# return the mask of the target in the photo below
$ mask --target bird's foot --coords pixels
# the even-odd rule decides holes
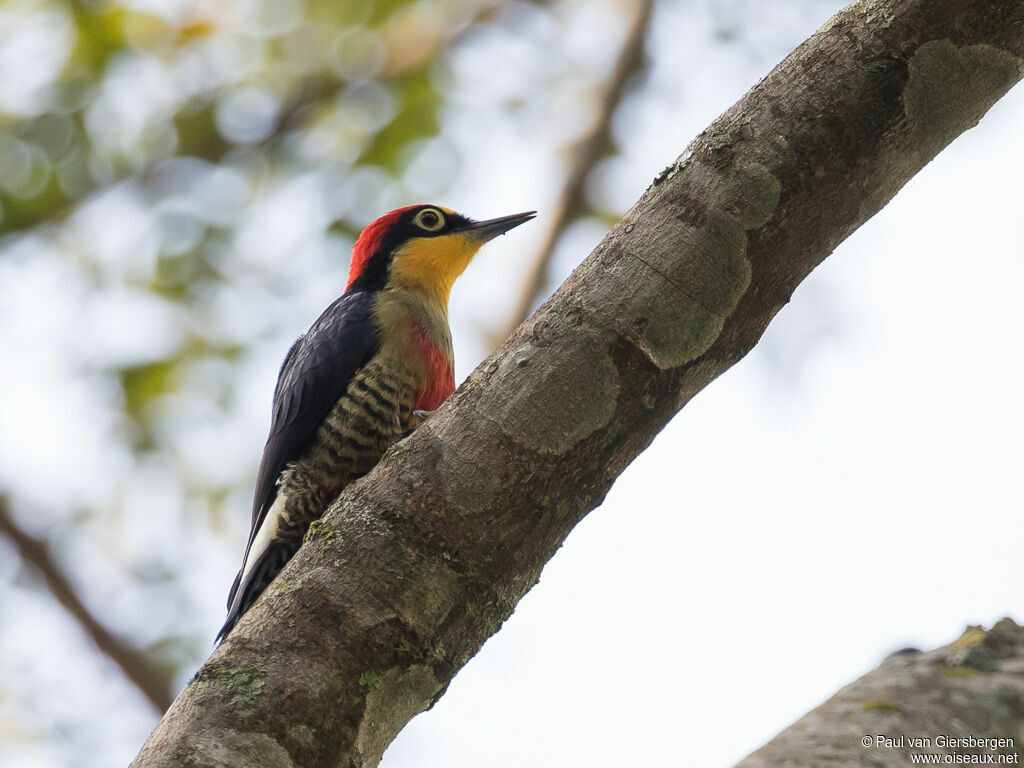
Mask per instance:
[[[402,439],[409,437],[428,417],[434,413],[434,411],[414,410],[412,413],[419,421],[408,428],[408,430],[402,434]]]

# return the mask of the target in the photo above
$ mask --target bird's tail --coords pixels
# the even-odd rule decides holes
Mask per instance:
[[[234,581],[228,597],[228,613],[224,624],[217,634],[215,641],[218,645],[254,603],[283,567],[290,554],[287,547],[278,545],[271,545],[261,553],[258,559],[243,580],[244,569],[240,570]]]

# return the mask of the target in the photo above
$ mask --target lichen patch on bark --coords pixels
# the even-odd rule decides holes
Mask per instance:
[[[748,231],[762,227],[772,219],[780,197],[781,183],[764,165],[756,164],[717,167],[688,159],[683,172],[694,177],[697,185],[707,190],[703,195],[671,200],[671,216],[630,221],[630,237],[619,245],[620,258],[609,263],[609,285],[615,286],[614,291],[598,286],[591,300],[594,307],[611,301],[623,308],[616,318],[619,332],[635,343],[660,370],[678,367],[702,355],[718,337],[727,317],[732,313],[751,281],[751,267],[747,257]],[[704,138],[714,152],[730,145],[739,128],[706,132]]]
[[[294,763],[285,749],[270,736],[264,733],[244,732],[226,728],[214,728],[200,734],[192,743],[192,754],[187,764],[196,768],[249,768],[256,765],[262,768],[294,768]]]
[[[406,587],[403,593],[394,600],[394,605],[401,618],[411,627],[421,634],[427,636],[434,632],[451,610],[451,604],[447,597],[455,591],[459,580],[458,574],[449,567],[436,560],[424,559],[416,569],[415,577],[405,580]]]
[[[975,125],[999,98],[1021,78],[1021,61],[1012,53],[987,44],[958,47],[948,40],[935,40],[920,45],[908,61],[909,77],[903,92],[903,102],[906,115],[917,135],[916,146],[930,158],[966,129]]]
[[[570,345],[562,346],[525,344],[501,360],[496,374],[511,384],[504,394],[490,387],[482,392],[477,408],[483,416],[496,422],[505,434],[526,447],[544,453],[560,455],[609,422],[614,413],[619,389],[618,373],[608,351],[595,334]]]
[[[330,540],[334,538],[336,532],[331,525],[321,518],[312,521],[304,537],[304,542],[307,542],[319,539]]]
[[[252,667],[235,667],[224,664],[210,664],[202,669],[196,677],[195,682],[205,694],[222,697],[225,701],[228,708],[240,713],[251,712],[256,709],[257,699],[265,688],[266,674],[263,670]]]
[[[360,757],[360,765],[371,768],[379,763],[384,750],[398,732],[412,717],[426,709],[441,687],[432,670],[423,664],[406,669],[394,668],[374,678],[366,697],[366,702],[355,745]]]
[[[724,175],[720,180],[720,184],[713,194],[712,200],[713,204],[730,212],[744,229],[749,230],[760,228],[770,221],[778,205],[781,192],[781,183],[764,165],[752,163]]]
[[[889,0],[866,0],[858,5],[857,9],[862,14],[869,25],[876,25],[883,28],[891,25],[895,18],[895,13]]]
[[[443,453],[436,467],[438,472],[444,479],[443,490],[450,503],[477,509],[487,509],[499,486],[499,474],[490,470],[486,458],[481,456],[472,443],[457,441],[451,444],[454,448]],[[478,467],[478,471],[472,471],[473,467]]]
[[[864,194],[858,216],[868,219],[894,196],[916,169],[928,162],[956,137],[977,124],[989,109],[1020,79],[1024,64],[1015,54],[990,44],[978,44],[959,47],[947,39],[936,39],[919,45],[907,61],[907,78],[901,97],[908,130],[901,140],[886,148],[881,162],[875,162],[864,178]]]

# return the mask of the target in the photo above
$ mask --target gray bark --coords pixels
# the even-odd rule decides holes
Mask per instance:
[[[301,551],[185,689],[153,732],[135,766],[373,766],[404,723],[441,696],[452,677],[500,627],[574,525],[601,501],[615,478],[690,398],[749,351],[803,278],[941,149],[976,121],[1023,76],[1024,4],[1017,0],[861,0],[835,16],[702,134],[661,175],[558,292],[512,335],[415,435],[392,450],[371,474],[350,488],[311,530]]]
[[[735,768],[765,768],[772,766],[819,768],[861,768],[866,765],[900,768],[916,764],[912,755],[939,755],[937,765],[985,764],[991,754],[992,764],[1020,765],[1024,744],[1024,629],[1006,618],[987,631],[972,626],[953,644],[925,654],[910,648],[890,656],[878,668],[848,686],[738,764]],[[970,742],[971,738],[1002,741]]]

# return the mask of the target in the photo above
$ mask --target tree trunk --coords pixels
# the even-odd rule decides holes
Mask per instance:
[[[392,450],[371,474],[349,488],[311,530],[301,551],[180,695],[139,753],[135,766],[373,766],[404,723],[441,696],[452,677],[500,627],[574,525],[601,501],[615,478],[689,399],[749,351],[804,277],[957,135],[974,125],[1023,75],[1024,4],[1017,0],[861,0],[833,18],[700,136],[659,177],[550,301],[521,326],[413,436]]]
[[[861,768],[867,764],[895,768],[917,764],[961,765],[990,763],[1016,765],[1021,764],[1024,701],[1024,629],[1005,618],[987,632],[973,626],[949,646],[925,654],[910,648],[891,655],[875,670],[839,691],[836,695],[785,730],[773,740],[737,764],[736,768],[762,768],[785,765],[789,768]]]

